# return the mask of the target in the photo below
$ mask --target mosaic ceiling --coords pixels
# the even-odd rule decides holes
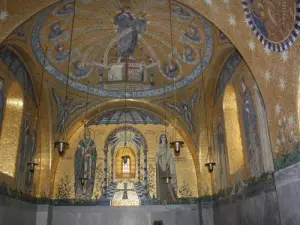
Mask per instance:
[[[198,14],[185,6],[173,2],[171,6],[172,16],[170,21],[170,9],[168,1],[161,0],[145,1],[111,1],[77,1],[75,9],[74,32],[71,32],[74,7],[72,1],[62,1],[44,10],[39,14],[34,26],[31,38],[31,47],[40,64],[54,77],[62,83],[66,83],[68,71],[70,76],[69,85],[77,90],[86,91],[88,86],[91,94],[106,97],[123,98],[126,92],[126,97],[137,98],[143,98],[157,96],[173,91],[177,88],[185,87],[201,75],[201,71],[206,69],[212,57],[213,45],[212,28],[208,21]],[[170,28],[172,23],[172,36]]]
[[[165,121],[160,118],[156,115],[149,111],[143,109],[133,108],[119,108],[115,109],[112,109],[104,112],[94,118],[88,122],[88,125],[100,125],[119,124],[155,124],[166,125]]]

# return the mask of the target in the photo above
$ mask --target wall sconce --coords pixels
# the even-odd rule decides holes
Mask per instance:
[[[60,155],[64,153],[64,151],[68,148],[69,144],[68,142],[62,141],[56,141],[54,144],[55,149],[57,146],[58,150],[58,151]]]
[[[165,179],[167,184],[169,184],[172,178],[171,175],[168,175],[162,178]]]
[[[181,147],[185,144],[184,143],[183,141],[177,141],[179,140],[175,141],[174,141],[170,143],[170,145],[174,150],[175,154],[180,154]]]
[[[216,164],[214,161],[211,149],[211,147],[208,147],[207,163],[205,163],[205,165],[208,169],[208,170],[210,173],[213,172],[214,167]]]
[[[32,174],[34,172],[35,166],[39,165],[37,164],[39,163],[29,162],[28,161],[27,166],[29,166],[29,170]]]
[[[216,164],[215,162],[209,162],[204,165],[208,168],[208,170],[210,173],[213,172],[213,169]]]
[[[86,185],[85,184],[88,179],[89,178],[83,177],[81,177],[80,180],[82,186]]]

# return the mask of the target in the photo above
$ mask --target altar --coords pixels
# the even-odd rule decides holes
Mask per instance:
[[[112,206],[136,206],[140,205],[140,203],[135,187],[133,182],[129,180],[122,180],[117,183],[117,187],[111,203]]]

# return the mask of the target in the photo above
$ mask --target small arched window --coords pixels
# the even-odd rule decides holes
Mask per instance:
[[[244,157],[241,138],[241,133],[240,129],[238,109],[236,96],[234,88],[231,84],[228,84],[225,90],[223,102],[223,109],[225,128],[226,147],[228,156],[229,172],[230,175],[235,175],[240,169],[244,167]]]
[[[2,162],[0,165],[0,172],[1,172],[11,177],[14,177],[16,173],[16,160],[17,162],[19,143],[21,130],[23,117],[24,103],[24,96],[23,89],[17,81],[14,81],[10,86],[7,93],[7,97],[5,106],[4,113],[2,128],[2,132],[0,142],[0,157],[2,158]]]
[[[122,167],[122,171],[123,175],[125,173],[130,173],[130,157],[128,157],[126,163],[123,159]]]

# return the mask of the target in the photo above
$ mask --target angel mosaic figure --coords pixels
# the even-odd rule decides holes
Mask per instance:
[[[74,12],[74,5],[73,3],[69,3],[65,5],[64,4],[63,8],[58,11],[57,14],[61,16],[71,14]]]
[[[83,139],[79,143],[75,155],[74,167],[75,175],[75,193],[76,199],[91,199],[93,192],[95,177],[96,164],[97,154],[95,142],[91,139],[89,130],[86,127],[84,130],[84,135]],[[81,183],[83,179],[84,183]]]
[[[82,62],[78,61],[77,63],[76,61],[75,68],[75,76],[78,77],[82,77],[87,75],[92,69],[92,67],[87,65],[84,65]]]
[[[174,109],[183,116],[189,127],[192,131],[196,128],[194,127],[193,122],[193,111],[194,103],[197,97],[198,93],[197,90],[193,95],[190,101],[185,100],[180,100],[180,102],[176,104],[176,105],[172,103],[168,103],[168,106]]]
[[[65,101],[56,93],[54,89],[52,89],[53,96],[56,102],[57,108],[57,113],[56,132],[58,133],[62,133],[64,129],[65,124],[69,116],[70,115],[74,113],[76,111],[85,107],[86,105],[86,103],[79,104],[73,105],[75,104],[71,104],[73,100],[74,99],[69,99],[69,98]]]
[[[70,50],[66,50],[64,47],[64,45],[60,40],[55,46],[56,56],[56,60],[58,61],[62,61],[66,59],[69,55],[70,54]]]
[[[60,36],[64,31],[62,27],[61,26],[60,21],[56,21],[58,22],[53,23],[50,28],[50,32],[48,36],[48,40],[51,40]]]
[[[199,43],[202,43],[202,41],[198,33],[198,30],[196,26],[195,25],[191,25],[189,26],[187,31],[182,34],[191,41]]]

